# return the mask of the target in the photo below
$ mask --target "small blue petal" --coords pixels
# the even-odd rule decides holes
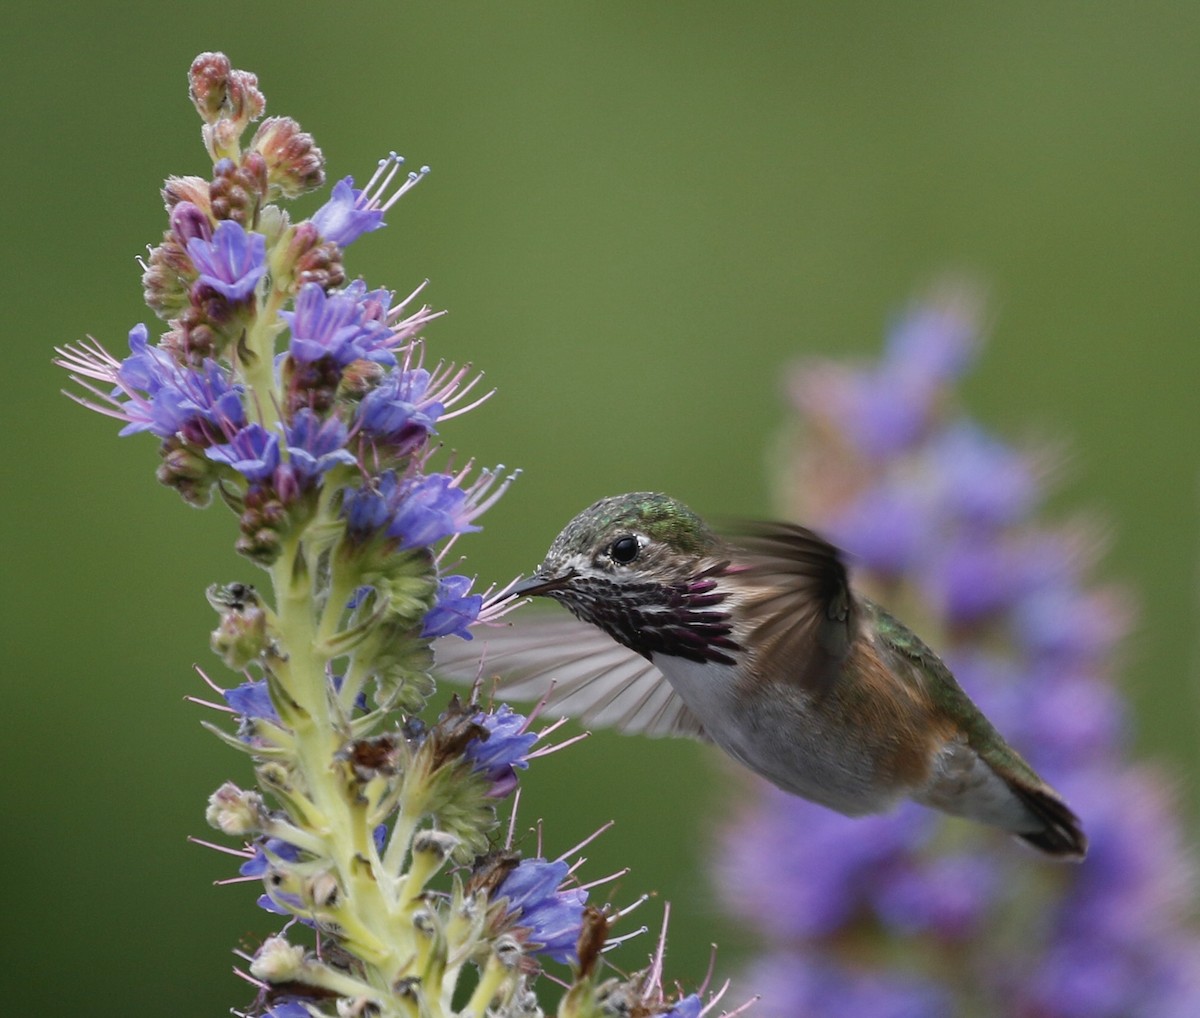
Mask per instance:
[[[346,247],[365,233],[376,230],[385,225],[382,210],[368,210],[359,207],[359,200],[364,192],[353,188],[353,178],[349,176],[335,183],[330,200],[314,213],[311,220],[323,239],[334,243],[341,247]]]
[[[279,438],[257,423],[252,423],[236,433],[228,443],[213,446],[205,450],[205,455],[211,460],[228,465],[252,482],[260,482],[271,478],[279,464]]]
[[[210,241],[198,236],[187,241],[188,253],[199,274],[199,282],[210,287],[232,302],[239,302],[249,297],[267,271],[264,235],[248,232],[235,220],[223,220],[217,224]]]
[[[266,680],[251,680],[224,692],[223,696],[230,707],[238,714],[244,717],[261,719],[278,722],[280,718],[270,698]]]
[[[468,594],[472,581],[469,577],[454,575],[439,578],[434,606],[428,611],[423,620],[422,637],[427,638],[455,635],[465,639],[473,639],[469,628],[477,619],[483,603],[482,595]]]

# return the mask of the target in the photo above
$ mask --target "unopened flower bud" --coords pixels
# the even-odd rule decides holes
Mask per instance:
[[[237,552],[265,566],[273,563],[278,556],[282,542],[282,536],[288,527],[289,519],[287,508],[271,490],[257,486],[247,492],[244,509],[240,517],[241,535],[236,543]]]
[[[341,286],[346,281],[341,248],[333,242],[321,242],[308,250],[296,263],[294,274],[297,288],[311,282],[315,282],[327,290]]]
[[[261,156],[251,155],[239,165],[230,159],[221,159],[214,168],[214,176],[211,186],[212,216],[216,221],[230,219],[249,227],[253,222],[260,203],[265,199],[267,188],[267,168]]]
[[[249,147],[265,159],[272,198],[278,194],[290,199],[295,198],[322,185],[324,181],[324,160],[321,150],[315,145],[312,135],[302,131],[299,124],[290,117],[273,117],[262,121]]]
[[[250,965],[250,974],[269,983],[279,983],[298,979],[302,973],[304,965],[304,949],[300,946],[291,944],[281,936],[272,936],[264,940]]]
[[[226,104],[228,81],[231,70],[230,60],[223,53],[205,52],[196,57],[191,66],[189,73],[189,96],[201,117],[207,123],[212,123],[219,117]]]
[[[257,792],[243,790],[231,782],[226,782],[210,796],[206,813],[206,821],[213,827],[228,835],[241,836],[257,835],[262,833],[266,819],[266,810],[262,798]]]
[[[162,461],[156,471],[156,479],[163,485],[174,488],[188,504],[200,508],[206,507],[211,501],[212,488],[216,480],[215,465],[195,449],[185,444],[176,436],[164,441],[160,449]]]
[[[198,207],[207,215],[211,214],[210,182],[206,179],[192,174],[183,176],[172,176],[167,178],[160,193],[168,210],[172,210],[179,202],[188,202]]]
[[[186,252],[169,231],[164,237],[163,242],[151,250],[142,277],[143,297],[147,305],[162,319],[169,320],[186,310],[189,305],[189,289],[196,275]]]

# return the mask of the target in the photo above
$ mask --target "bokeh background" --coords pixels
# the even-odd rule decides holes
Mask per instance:
[[[890,316],[944,270],[972,272],[992,292],[992,339],[967,394],[981,419],[1007,436],[1068,440],[1071,456],[1052,511],[1094,510],[1113,536],[1103,575],[1130,583],[1143,608],[1123,674],[1139,720],[1137,748],[1174,772],[1194,832],[1200,778],[1197,609],[1200,424],[1198,128],[1200,7],[1186,0],[1143,3],[657,3],[393,2],[223,6],[97,3],[21,5],[7,11],[0,49],[4,151],[3,264],[7,400],[4,406],[4,708],[0,713],[0,837],[6,886],[0,950],[9,1009],[37,1014],[219,1014],[248,996],[230,974],[230,947],[264,923],[247,888],[210,888],[231,865],[184,840],[202,834],[206,794],[247,767],[199,728],[193,661],[208,666],[206,584],[256,576],[232,551],[233,520],[220,509],[193,513],[153,480],[154,442],[116,439],[114,427],[62,399],[50,347],[91,333],[116,350],[143,318],[135,256],[164,229],[157,187],[167,173],[208,172],[184,78],[195,53],[218,48],[258,75],[271,112],[294,115],[325,149],[331,176],[364,175],[390,147],[434,173],[389,216],[391,227],[354,245],[347,268],[401,291],[429,277],[429,301],[452,312],[427,332],[433,353],[477,363],[500,394],[441,433],[461,453],[526,471],[464,550],[485,582],[531,568],[564,520],[600,495],[661,488],[712,514],[770,513],[769,447],[784,418],[780,378],[793,357],[872,353]],[[555,855],[610,818],[617,826],[587,851],[591,876],[630,864],[617,899],[658,892],[639,919],[656,926],[664,899],[674,906],[668,976],[698,981],[716,940],[723,971],[752,948],[715,908],[702,865],[715,828],[724,822],[726,775],[705,747],[599,735],[530,772],[522,816],[546,818],[546,850]],[[637,968],[651,944],[625,947],[617,962]]]

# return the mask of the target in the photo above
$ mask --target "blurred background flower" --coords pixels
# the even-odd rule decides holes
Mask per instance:
[[[851,554],[857,584],[921,632],[997,726],[1078,812],[1091,841],[1089,857],[1079,865],[1049,864],[992,832],[908,804],[890,815],[860,819],[842,817],[745,776],[715,866],[727,907],[760,936],[764,955],[745,976],[767,1018],[828,1018],[839,1015],[964,1015],[1113,1018],[1200,1014],[1200,955],[1194,858],[1183,842],[1181,823],[1166,776],[1128,758],[1126,705],[1114,685],[1131,614],[1120,591],[1098,585],[1090,578],[1101,543],[1079,522],[1043,523],[1049,455],[1007,444],[987,431],[960,405],[958,390],[980,347],[973,302],[965,291],[950,289],[917,304],[891,328],[882,356],[861,365],[819,360],[794,370],[789,389],[796,418],[777,471],[782,516],[807,520]]]
[[[179,72],[201,48],[220,48],[258,73],[276,114],[299,111],[331,159],[330,182],[374,165],[381,145],[419,155],[435,172],[390,220],[388,243],[356,241],[354,269],[370,281],[431,279],[417,302],[453,310],[437,327],[438,355],[483,366],[499,396],[438,435],[486,463],[525,468],[521,482],[491,511],[469,550],[479,589],[532,567],[564,520],[604,494],[659,487],[711,517],[771,513],[760,449],[780,425],[779,375],[797,354],[876,355],[881,323],[928,274],[961,263],[990,281],[998,314],[993,337],[963,392],[990,433],[1021,438],[1038,429],[1073,439],[1072,467],[1050,505],[1098,506],[1114,535],[1098,576],[1128,580],[1141,609],[1120,670],[1135,751],[1159,760],[1192,806],[1200,783],[1196,696],[1197,471],[1195,381],[1200,374],[1195,248],[1200,137],[1183,97],[1200,92],[1200,13],[1193,2],[1002,5],[729,3],[564,5],[478,0],[363,4],[353,31],[339,7],[251,5],[229,19],[182,5],[70,3],[8,11],[0,59],[9,189],[3,265],[10,382],[4,422],[41,454],[5,457],[3,528],[9,584],[2,620],[11,705],[0,718],[4,863],[15,874],[4,937],[13,1011],[107,1015],[170,1003],[176,1014],[214,1015],[230,1001],[229,931],[257,940],[273,923],[246,912],[245,894],[210,889],[229,865],[185,841],[228,753],[200,729],[183,695],[206,692],[178,663],[209,658],[204,587],[246,574],[219,513],[185,513],[111,433],[61,398],[49,348],[91,334],[115,350],[142,314],[135,257],[162,237],[163,210],[146,199],[145,180],[206,167],[188,119]],[[716,939],[720,973],[731,969],[741,937],[705,896],[701,855],[725,779],[705,746],[601,734],[521,775],[525,816],[555,816],[555,840],[573,845],[609,816],[617,825],[588,849],[590,873],[635,867],[616,900],[653,886],[673,905],[668,973],[698,985]],[[145,723],[135,738],[113,743],[134,702]],[[633,943],[615,958],[636,968],[648,949]],[[328,68],[350,77],[331,91]]]

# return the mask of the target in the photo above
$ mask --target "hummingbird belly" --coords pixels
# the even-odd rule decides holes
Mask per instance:
[[[691,662],[677,656],[655,655],[653,661],[698,719],[713,742],[739,762],[782,789],[850,816],[886,811],[921,785],[928,775],[928,768],[894,740],[868,738],[843,712],[821,708],[811,694],[792,687],[761,689],[751,698],[739,693],[736,667]]]

